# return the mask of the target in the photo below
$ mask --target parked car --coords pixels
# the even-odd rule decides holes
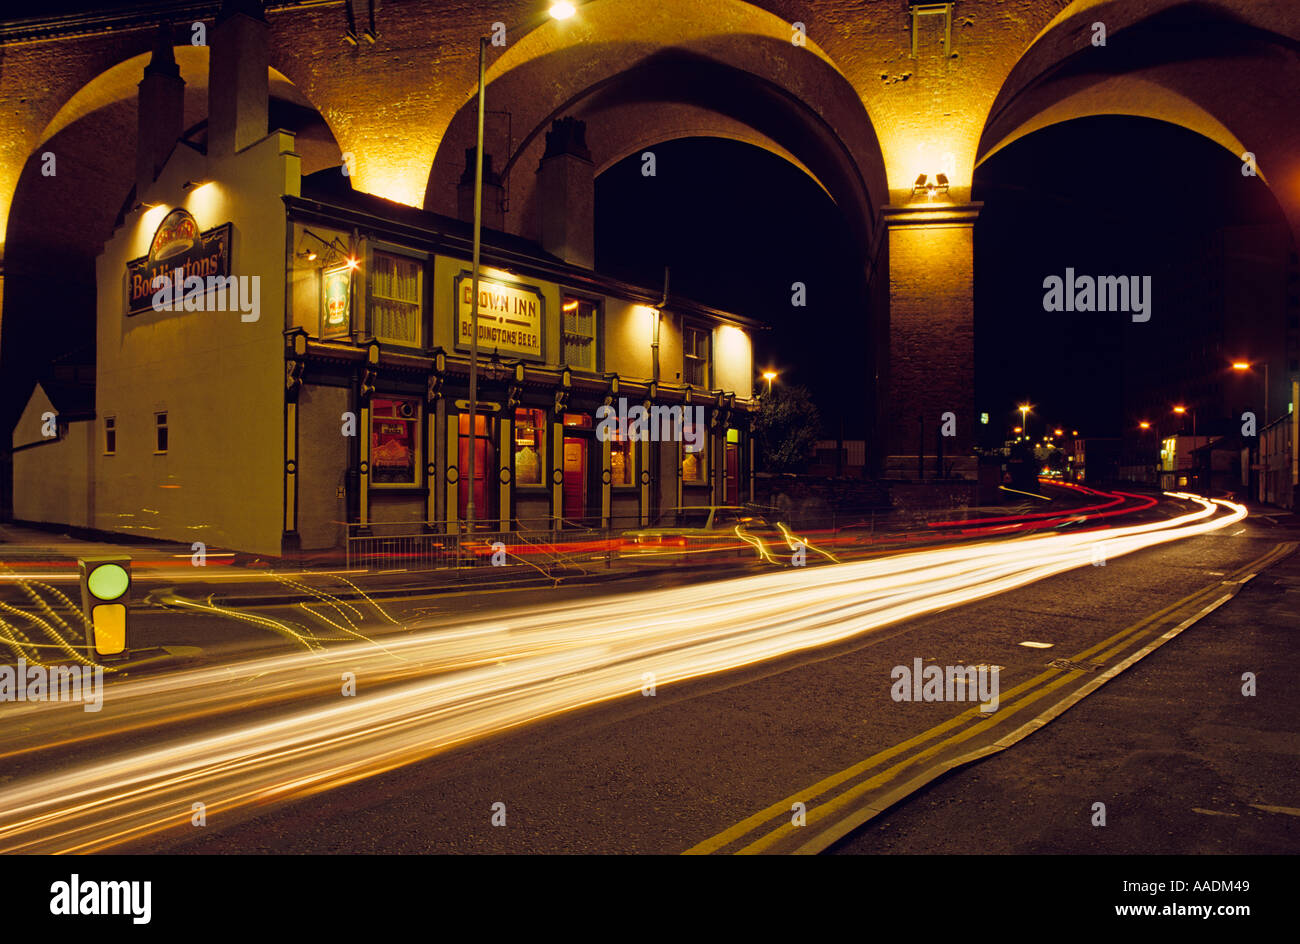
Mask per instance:
[[[650,563],[692,563],[749,558],[760,560],[785,552],[788,546],[781,529],[759,510],[738,506],[697,506],[664,510],[652,526],[624,532],[620,537],[619,559]]]

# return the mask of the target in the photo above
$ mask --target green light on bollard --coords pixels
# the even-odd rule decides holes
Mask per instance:
[[[126,569],[117,564],[108,563],[98,567],[91,572],[87,579],[87,586],[91,593],[100,600],[110,601],[117,599],[126,593],[130,584],[130,577]]]

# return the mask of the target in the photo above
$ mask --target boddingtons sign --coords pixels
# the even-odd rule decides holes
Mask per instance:
[[[156,230],[147,256],[127,262],[128,288],[127,315],[134,315],[151,309],[155,292],[154,279],[164,276],[171,278],[179,269],[185,277],[228,277],[230,273],[230,244],[231,224],[227,223],[201,233],[192,215],[183,208],[177,208],[166,215]]]

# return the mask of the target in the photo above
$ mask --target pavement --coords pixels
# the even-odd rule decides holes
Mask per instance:
[[[717,561],[705,566],[650,565],[597,555],[543,568],[526,565],[430,570],[367,571],[343,565],[303,566],[214,547],[206,550],[205,567],[193,566],[191,545],[98,533],[92,538],[77,537],[55,530],[0,523],[0,592],[15,573],[61,587],[66,594],[77,581],[77,557],[126,555],[132,559],[133,590],[128,605],[135,613],[153,609],[159,599],[155,591],[170,591],[190,599],[212,601],[228,607],[292,605],[321,602],[323,593],[339,600],[392,600],[407,597],[460,593],[474,589],[543,589],[566,585],[596,585],[613,581],[638,583],[655,570],[686,583],[765,569],[761,562],[747,560]],[[873,517],[871,527],[847,530],[847,544],[826,543],[834,552],[856,557],[894,553],[983,536],[935,533],[924,521],[958,517],[969,520],[1053,509],[1063,512],[1098,500],[1058,487],[1046,486],[1056,499],[1049,505],[1035,499],[1024,504],[937,512],[927,515],[906,511]],[[814,544],[820,544],[826,536],[818,532]],[[1276,508],[1264,513],[1278,515]]]
[[[1300,671],[1300,554],[1292,553],[1252,580],[1230,603],[1207,616],[1085,700],[1017,746],[959,770],[924,789],[833,848],[835,854],[941,853],[1028,854],[1294,854],[1300,850],[1300,721],[1295,683]],[[1097,824],[1096,804],[1104,805],[1104,826]],[[954,849],[951,836],[963,837]]]

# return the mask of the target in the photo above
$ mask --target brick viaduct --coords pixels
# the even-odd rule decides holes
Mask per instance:
[[[386,198],[455,215],[458,182],[473,135],[478,37],[505,23],[506,44],[489,47],[487,152],[506,181],[505,229],[535,238],[534,173],[552,119],[570,114],[586,121],[596,173],[658,142],[688,136],[716,136],[751,143],[808,172],[841,208],[860,247],[879,343],[877,378],[889,455],[916,455],[917,414],[934,417],[950,409],[960,418],[955,454],[969,453],[973,415],[973,173],[978,164],[1015,140],[1052,124],[1103,114],[1142,116],[1191,129],[1239,156],[1249,151],[1296,234],[1300,234],[1300,7],[1294,0],[959,0],[949,3],[894,0],[588,0],[569,21],[551,21],[539,0],[382,0],[371,25],[368,0],[269,0],[225,0],[270,23],[274,122],[296,131],[305,174],[351,161],[354,187]],[[109,232],[133,179],[136,88],[163,14],[173,22],[176,59],[186,84],[186,127],[206,119],[207,48],[191,44],[193,22],[210,25],[221,3],[167,2],[135,14],[33,19],[0,26],[0,231],[9,282],[22,277],[24,254],[56,252],[88,264]],[[3,320],[31,317],[26,294],[6,290]],[[913,196],[917,175],[948,177],[948,194]],[[1134,199],[1158,170],[1134,154]],[[42,177],[41,160],[56,154],[58,175]]]

